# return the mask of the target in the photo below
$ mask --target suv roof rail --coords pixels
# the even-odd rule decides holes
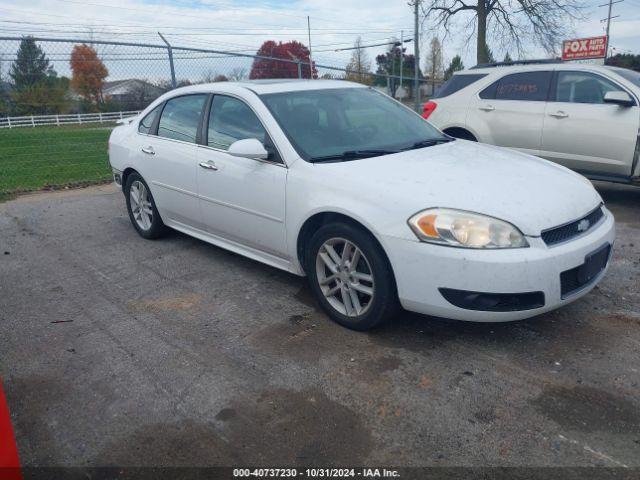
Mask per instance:
[[[521,65],[540,64],[549,64],[562,63],[562,60],[559,58],[555,58],[551,59],[524,60],[517,60],[506,62],[496,62],[481,64],[477,64],[469,69],[475,69],[495,67],[504,66]]]

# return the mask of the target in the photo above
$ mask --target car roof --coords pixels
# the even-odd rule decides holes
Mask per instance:
[[[287,92],[328,89],[347,88],[367,88],[367,86],[357,83],[339,80],[311,79],[267,79],[263,80],[255,80],[229,81],[201,84],[184,87],[172,91],[172,93],[180,92],[185,93],[208,92],[214,90],[222,93],[227,92],[231,93],[238,92],[238,89],[244,89],[249,90],[259,95],[263,94]]]
[[[513,73],[537,71],[562,70],[600,70],[609,71],[610,67],[599,64],[591,63],[583,63],[559,62],[536,63],[512,65],[501,65],[486,67],[472,68],[454,73],[457,75],[474,74],[492,74],[501,75],[504,73]]]

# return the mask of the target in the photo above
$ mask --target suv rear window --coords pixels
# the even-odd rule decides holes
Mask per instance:
[[[431,98],[440,98],[448,96],[468,86],[485,77],[487,74],[462,74],[458,75],[454,75],[441,86]]]
[[[537,71],[535,72],[526,72],[507,75],[495,82],[480,93],[480,98],[487,99],[530,101],[546,101],[548,97],[549,89],[553,72]]]

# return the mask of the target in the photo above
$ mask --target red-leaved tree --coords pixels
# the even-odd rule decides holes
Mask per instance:
[[[263,43],[256,55],[264,57],[274,57],[276,59],[258,58],[254,59],[249,78],[254,79],[289,78],[298,78],[298,65],[291,60],[301,62],[301,70],[302,78],[318,78],[317,71],[314,63],[310,69],[309,49],[304,45],[298,41],[280,42],[270,40]],[[288,62],[276,60],[282,58],[290,61]]]
[[[102,88],[104,80],[108,75],[108,71],[101,60],[98,57],[96,50],[92,47],[83,43],[82,45],[75,45],[71,54],[70,64],[72,72],[71,86],[76,92],[88,102],[96,104],[102,103]]]

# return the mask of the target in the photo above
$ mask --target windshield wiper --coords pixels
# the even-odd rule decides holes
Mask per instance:
[[[363,150],[353,150],[345,151],[339,154],[316,157],[313,157],[309,160],[313,163],[337,161],[344,161],[356,159],[367,158],[397,153],[397,150],[369,149],[365,149]]]
[[[419,141],[408,147],[402,149],[403,151],[423,148],[441,144],[450,142],[455,139],[451,137],[441,137],[434,139],[428,139]]]

